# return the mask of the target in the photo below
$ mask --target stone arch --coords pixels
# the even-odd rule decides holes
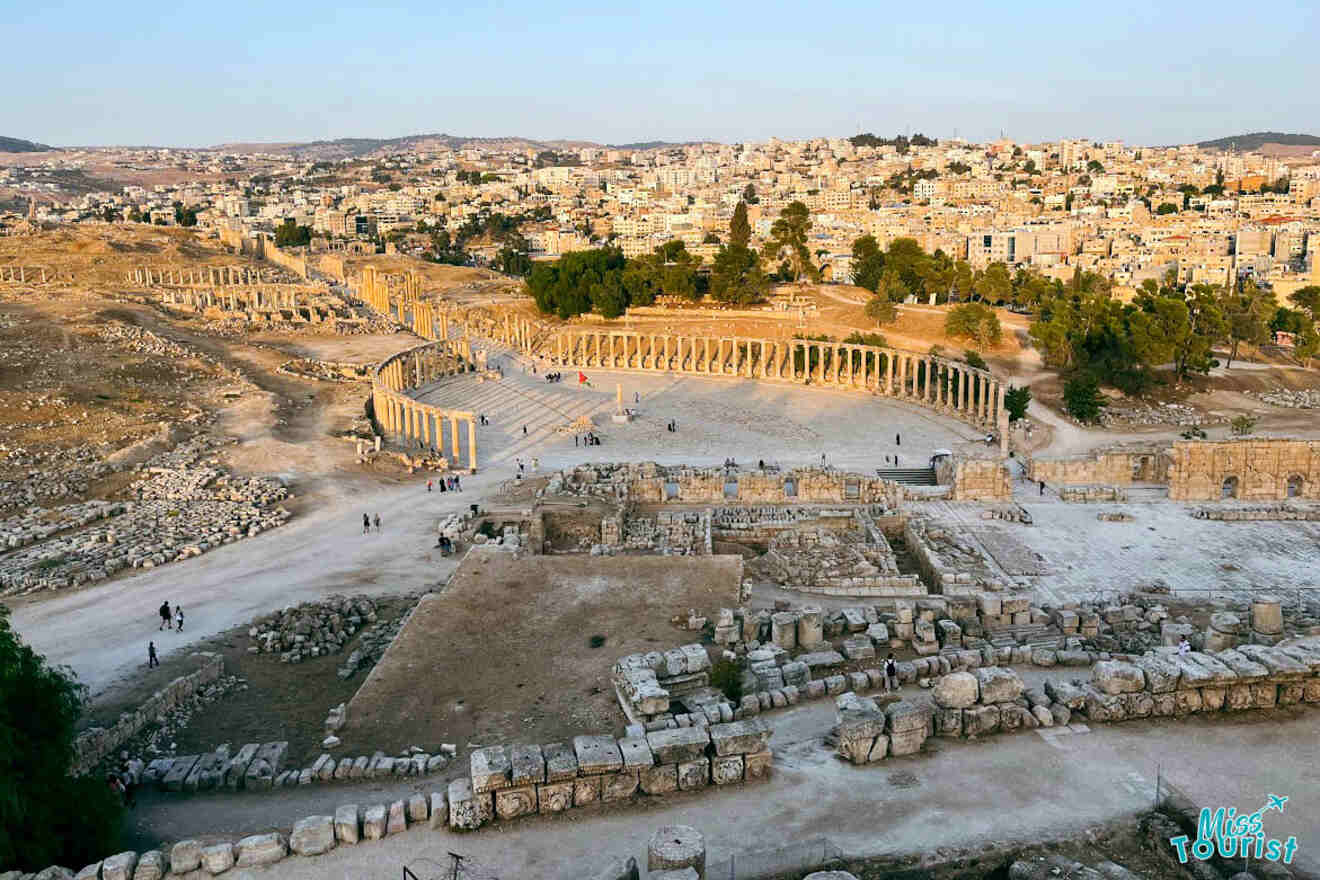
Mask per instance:
[[[1305,490],[1305,478],[1300,474],[1292,474],[1287,478],[1286,485],[1286,498],[1298,498],[1303,497]]]
[[[1221,499],[1234,499],[1238,498],[1239,490],[1239,478],[1235,475],[1229,475],[1225,477],[1221,486]]]

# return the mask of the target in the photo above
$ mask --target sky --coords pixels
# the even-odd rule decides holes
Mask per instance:
[[[156,3],[73,0],[51,4],[3,0],[6,40],[0,59],[0,134],[61,146],[125,144],[187,146],[439,133],[476,137],[515,136],[615,143],[704,140],[727,142],[913,132],[986,141],[1001,134],[1025,142],[1078,136],[1138,144],[1176,144],[1259,130],[1320,133],[1320,4],[1313,0],[1073,3],[1035,2],[887,3],[822,0],[808,3],[670,2],[645,4],[505,0],[503,4],[282,2]]]

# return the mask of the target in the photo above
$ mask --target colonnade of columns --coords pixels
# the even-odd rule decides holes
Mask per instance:
[[[200,286],[211,287],[223,285],[249,285],[269,282],[271,278],[263,278],[263,271],[259,267],[237,266],[208,267],[189,269],[173,268],[155,269],[144,267],[131,270],[128,274],[128,282],[144,285]]]
[[[0,266],[0,281],[26,283],[29,279],[35,282],[39,279],[43,283],[47,281],[46,267]]]
[[[443,409],[409,397],[405,391],[423,386],[439,378],[463,372],[468,368],[461,341],[439,340],[396,354],[379,365],[373,378],[373,409],[383,431],[399,436],[405,444],[418,443],[448,457],[452,467],[459,467],[462,454],[461,436],[466,428],[467,461],[461,465],[474,472],[477,467],[477,427],[475,414],[465,411]]]
[[[866,345],[807,340],[690,336],[619,331],[581,331],[556,334],[550,357],[562,367],[616,369],[746,377],[872,391],[938,408],[976,424],[996,425],[1003,405],[1003,386],[991,373],[932,355]]]

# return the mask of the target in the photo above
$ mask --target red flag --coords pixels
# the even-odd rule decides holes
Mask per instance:
[[[579,384],[584,384],[588,381],[586,376],[580,371],[578,373],[578,378]]]

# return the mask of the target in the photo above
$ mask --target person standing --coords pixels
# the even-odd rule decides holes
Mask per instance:
[[[901,445],[901,435],[897,433],[896,432],[895,442],[896,447]]]
[[[453,487],[454,491],[461,492],[461,479],[459,475],[455,474],[453,478]]]
[[[184,623],[184,613],[181,607],[176,604],[175,608],[177,628],[180,633],[183,629]]]
[[[1042,479],[1039,482],[1039,495],[1042,496],[1044,495],[1045,487],[1045,483]]]
[[[148,665],[149,669],[160,665],[158,660],[157,651],[154,641],[149,641],[148,650]]]
[[[368,534],[370,532],[371,524],[370,520],[369,515],[364,513],[363,516],[363,522],[364,534]]]
[[[431,493],[433,489],[433,480],[428,479],[426,486],[427,486],[427,493]]]
[[[377,534],[381,531],[381,519],[379,514],[377,513],[374,518],[374,523]]]
[[[171,611],[168,601],[164,601],[159,609],[159,615],[161,619],[159,630],[164,630],[171,627]]]
[[[897,665],[894,655],[891,651],[887,657],[884,664],[884,672],[886,692],[899,689],[899,683]]]

